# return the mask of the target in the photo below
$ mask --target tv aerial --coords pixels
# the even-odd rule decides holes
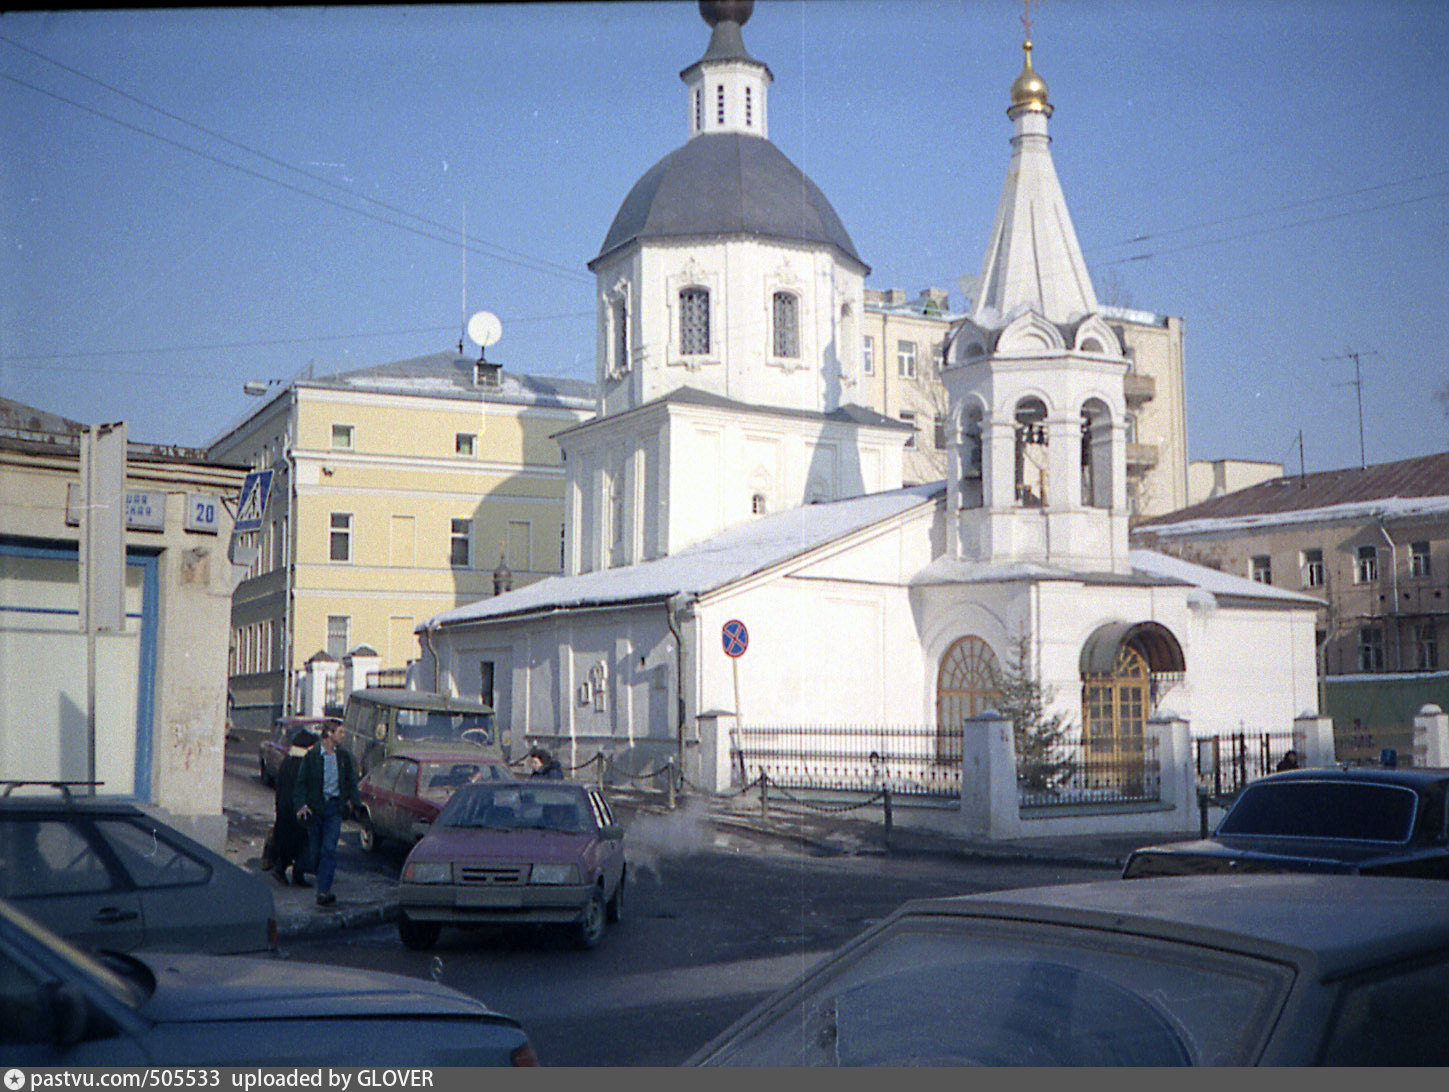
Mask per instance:
[[[486,348],[498,342],[502,335],[502,325],[497,316],[490,312],[481,311],[472,315],[467,321],[466,330],[468,337],[480,347],[480,363],[486,359]]]

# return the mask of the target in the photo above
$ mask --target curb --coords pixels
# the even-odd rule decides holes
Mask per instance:
[[[300,916],[278,921],[278,939],[292,939],[300,937],[311,937],[349,929],[388,923],[396,920],[399,911],[398,904],[394,899],[339,911],[330,911],[306,917]]]

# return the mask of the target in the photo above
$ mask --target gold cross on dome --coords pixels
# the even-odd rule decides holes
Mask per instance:
[[[1023,0],[1024,9],[1024,13],[1021,19],[1025,29],[1027,40],[1030,40],[1030,34],[1032,23],[1030,13],[1030,9],[1032,0]]]

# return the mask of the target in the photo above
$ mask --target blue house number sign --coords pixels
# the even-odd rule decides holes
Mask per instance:
[[[726,622],[722,628],[722,646],[726,655],[735,658],[742,656],[748,647],[748,630],[742,621],[736,619]]]

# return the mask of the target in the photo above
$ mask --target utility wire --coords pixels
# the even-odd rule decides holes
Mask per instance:
[[[459,245],[457,233],[443,226],[449,234],[442,235],[399,222],[311,191],[204,151],[40,87],[8,74],[0,73],[0,78],[133,131],[217,164],[346,211],[425,238],[452,246]],[[492,259],[543,273],[567,277],[592,286],[593,279],[539,259],[521,259],[494,252],[498,248],[480,241],[468,240],[469,249]]]

